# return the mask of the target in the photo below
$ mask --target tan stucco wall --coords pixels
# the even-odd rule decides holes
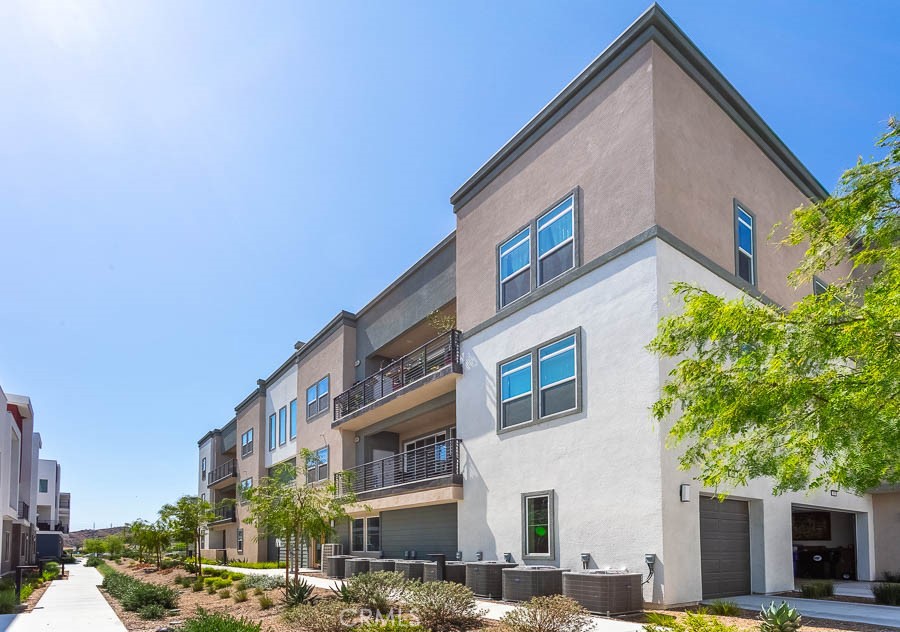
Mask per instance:
[[[876,577],[881,578],[884,572],[900,573],[900,490],[889,493],[872,494],[874,521],[875,561]]]
[[[583,198],[583,261],[589,261],[653,225],[653,162],[651,49],[646,45],[482,191],[457,212],[457,284],[458,326],[463,332],[496,313],[496,249],[499,244],[576,186],[581,187]]]
[[[236,422],[238,442],[237,452],[238,468],[238,482],[252,476],[254,485],[258,485],[261,478],[265,475],[264,458],[266,443],[263,422],[265,411],[265,397],[261,394],[250,404],[239,411]],[[264,538],[257,542],[257,530],[250,524],[243,521],[248,517],[246,506],[239,503],[236,505],[237,515],[237,526],[244,529],[244,545],[243,552],[238,554],[236,549],[228,552],[229,558],[235,556],[252,562],[267,561],[267,546]],[[254,429],[254,451],[246,457],[240,457],[240,436],[251,427]],[[236,546],[236,541],[229,542],[231,546]]]

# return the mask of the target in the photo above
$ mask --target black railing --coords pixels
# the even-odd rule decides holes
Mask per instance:
[[[216,517],[211,523],[232,522],[236,520],[236,512],[235,507],[231,506],[227,507],[222,507],[216,508],[214,512]]]
[[[247,444],[242,444],[241,449],[241,456],[244,457],[252,453],[254,446],[254,442],[250,440]]]
[[[460,367],[460,331],[452,330],[437,337],[343,392],[334,398],[334,419],[337,420],[370,404],[388,396],[434,372],[449,366]]]
[[[211,470],[208,476],[208,485],[210,486],[229,477],[236,476],[237,474],[237,465],[236,460],[232,459]]]
[[[460,474],[460,461],[459,456],[461,441],[456,438],[410,450],[336,474],[335,479],[338,496],[344,495],[348,491],[352,491],[356,494],[403,485],[409,483],[453,475]]]
[[[20,500],[18,510],[18,519],[28,519],[29,515],[30,508],[28,504]]]

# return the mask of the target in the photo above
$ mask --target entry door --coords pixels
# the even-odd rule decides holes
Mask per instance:
[[[704,599],[750,594],[750,561],[749,506],[746,501],[726,500],[722,502],[710,497],[700,497],[700,524],[702,591]]]

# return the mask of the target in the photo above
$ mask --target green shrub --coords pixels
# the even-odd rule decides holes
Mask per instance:
[[[135,580],[135,583],[120,600],[123,608],[129,611],[138,611],[144,607],[150,605],[158,605],[167,610],[177,607],[178,593],[169,587]]]
[[[783,601],[777,607],[774,600],[768,608],[763,607],[759,615],[760,625],[760,632],[796,632],[801,626],[801,617],[799,612]]]
[[[237,572],[231,572],[233,573],[228,573],[228,577],[233,581],[238,581],[242,580],[245,576],[244,574]],[[222,576],[225,577],[224,573]]]
[[[228,563],[228,566],[237,568],[258,569],[276,569],[281,568],[282,570],[285,566],[285,562],[249,562],[242,560],[235,560]]]
[[[186,557],[182,563],[184,568],[188,573],[195,574],[199,571],[199,567],[197,563],[196,558],[190,557]]]
[[[234,585],[235,589],[241,591],[246,591],[249,587],[247,583],[243,580],[241,580]]]
[[[210,613],[200,609],[196,615],[184,621],[181,627],[179,628],[180,632],[260,632],[261,624],[253,622],[244,618],[239,619],[227,614],[219,613]]]
[[[672,626],[677,620],[675,616],[659,612],[649,611],[644,613],[644,617],[646,622],[659,628],[671,628]]]
[[[89,557],[84,563],[86,567],[97,567],[104,563],[102,559],[98,557]]]
[[[20,601],[24,602],[28,599],[35,589],[35,585],[31,583],[27,583],[22,586],[20,593]]]
[[[263,590],[262,589],[257,587],[253,590],[253,594],[256,596],[264,595],[265,594]]]
[[[141,608],[138,612],[140,618],[147,620],[156,620],[164,618],[166,615],[167,610],[162,606],[158,604],[150,604]]]
[[[215,585],[209,584],[206,588],[207,593],[211,595],[215,594],[217,591],[217,587],[216,589]]]
[[[709,610],[712,614],[722,616],[734,616],[740,613],[740,609],[734,601],[722,600],[713,601],[709,606]]]
[[[241,581],[249,588],[259,588],[263,590],[271,590],[285,586],[285,581],[284,577],[278,576],[279,577],[264,575],[246,575]]]
[[[248,596],[245,590],[237,590],[233,595],[233,599],[235,603],[242,603],[248,601]]]
[[[834,596],[834,583],[831,581],[815,581],[813,582],[805,583],[801,585],[801,592],[805,598],[816,599]]]
[[[213,581],[213,585],[218,589],[229,588],[232,584],[232,580],[227,578],[218,578]]]
[[[260,605],[260,609],[265,610],[269,609],[274,605],[274,601],[269,597],[264,594],[259,596],[258,600]]]
[[[15,588],[15,581],[9,577],[0,579],[0,591],[4,590],[13,589]]]
[[[346,580],[339,592],[340,599],[346,603],[355,603],[373,611],[387,613],[393,605],[401,601],[406,593],[408,583],[402,574],[397,572],[379,571],[356,575]]]
[[[231,593],[230,589],[225,588],[218,591],[218,595],[220,599],[227,599],[231,597]]]
[[[317,601],[316,597],[313,595],[314,589],[313,585],[301,578],[295,581],[289,582],[285,588],[285,603],[289,606],[296,606],[304,604],[311,604]]]
[[[680,619],[676,619],[664,625],[660,625],[651,623],[644,626],[645,632],[737,632],[737,628],[723,623],[715,617],[704,613],[690,612],[686,612],[684,617]]]
[[[896,606],[900,606],[900,583],[886,582],[884,583],[878,583],[873,585],[872,590],[875,600],[877,604]]]
[[[0,614],[9,614],[13,613],[18,603],[15,593],[15,588],[7,589],[0,590]]]
[[[461,630],[477,626],[487,611],[478,609],[472,591],[464,585],[450,582],[437,581],[425,583],[409,582],[406,587],[406,602],[411,611],[418,616],[421,625],[432,630],[454,629]]]
[[[340,601],[349,604],[354,602],[352,593],[347,583],[340,583],[330,588],[330,590],[335,597]]]
[[[201,581],[196,581],[191,584],[192,591],[195,592],[200,592],[204,590],[204,583]]]
[[[535,597],[519,606],[501,618],[501,631],[506,632],[587,632],[592,625],[590,616],[582,606],[570,598],[559,595]]]
[[[295,628],[308,632],[347,632],[348,628],[345,624],[343,616],[349,605],[339,601],[330,599],[328,600],[321,600],[315,604],[306,604],[293,607],[286,610],[282,617]]]

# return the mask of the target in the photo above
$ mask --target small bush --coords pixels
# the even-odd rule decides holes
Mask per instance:
[[[266,610],[274,606],[274,601],[269,597],[264,594],[259,596],[258,601],[260,605],[260,610]]]
[[[227,578],[218,578],[214,580],[213,585],[218,589],[229,588],[233,583],[231,579]]]
[[[253,590],[253,594],[256,596],[260,596],[265,594],[263,590],[262,589],[257,587]]]
[[[875,600],[877,604],[896,606],[900,606],[900,583],[886,582],[873,585],[872,590]]]
[[[104,563],[102,559],[98,557],[89,557],[85,563],[85,567],[97,567]]]
[[[204,585],[202,581],[196,581],[191,584],[192,591],[195,592],[200,592],[204,590]]]
[[[225,588],[227,589],[222,589],[218,591],[218,595],[220,599],[227,599],[231,597],[231,593],[230,589]]]
[[[244,618],[239,619],[227,614],[219,613],[209,613],[200,609],[195,616],[185,620],[180,628],[180,632],[260,632],[261,624],[253,622]]]
[[[258,569],[282,569],[286,566],[284,562],[248,562],[241,560],[235,560],[228,563],[228,566],[237,568]]]
[[[647,623],[658,627],[659,628],[670,628],[678,620],[675,616],[659,612],[649,611],[644,613],[644,617]]]
[[[177,592],[166,586],[148,583],[135,580],[135,584],[131,588],[120,600],[123,608],[130,611],[138,611],[144,607],[150,605],[158,605],[165,609],[171,609],[176,607],[178,598]]]
[[[834,583],[831,581],[815,581],[807,583],[801,585],[801,592],[805,598],[818,599],[834,596]]]
[[[723,623],[715,617],[704,613],[686,612],[685,617],[681,619],[677,619],[665,625],[660,625],[651,623],[644,626],[645,632],[737,632],[737,628]]]
[[[278,576],[279,577],[264,575],[247,575],[241,580],[249,588],[259,588],[263,590],[271,590],[285,586],[285,581],[284,577]]]
[[[234,587],[237,590],[242,591],[246,591],[249,587],[245,581],[241,580],[242,581],[237,582]]]
[[[167,612],[165,608],[158,604],[150,604],[141,608],[138,612],[140,618],[147,620],[156,620],[164,618]]]
[[[297,628],[309,632],[346,632],[348,628],[345,623],[344,615],[348,605],[336,600],[322,600],[315,604],[306,604],[290,608],[284,612],[283,618]]]
[[[722,600],[712,602],[709,606],[709,610],[712,614],[720,616],[734,616],[740,613],[740,609],[734,601]]]
[[[759,615],[760,625],[760,632],[795,632],[801,627],[801,617],[799,612],[795,609],[789,606],[783,601],[778,607],[773,601],[768,608],[763,607]]]
[[[356,575],[346,580],[339,592],[340,599],[346,603],[355,603],[371,610],[386,613],[390,610],[391,606],[401,601],[406,593],[408,583],[402,574],[397,572],[378,571]]]
[[[214,585],[210,584],[206,588],[207,593],[211,595],[216,594],[217,590],[217,589]]]
[[[535,597],[505,615],[501,620],[501,631],[506,632],[587,632],[591,627],[591,620],[587,611],[572,599],[560,595]]]
[[[35,589],[35,585],[31,583],[23,585],[21,589],[20,598],[20,602],[25,602],[31,595]]]
[[[242,603],[248,601],[248,596],[245,590],[236,590],[233,595],[233,599],[235,603]]]
[[[18,602],[17,601],[14,588],[12,589],[6,589],[0,590],[0,614],[9,614],[13,613]]]
[[[228,573],[228,577],[233,581],[238,581],[242,580],[245,576],[244,574],[236,572],[231,572],[233,573]],[[222,576],[225,577],[224,573]]]
[[[55,579],[59,576],[60,570],[59,564],[51,561],[44,564],[42,576],[45,581],[50,581]]]
[[[406,590],[406,601],[411,611],[419,617],[421,625],[436,632],[444,630],[462,630],[477,626],[487,611],[478,609],[472,590],[463,585],[450,582],[430,582],[426,583],[408,582]]]
[[[306,604],[311,604],[317,601],[313,594],[314,590],[314,586],[301,578],[295,581],[288,583],[285,588],[285,603],[289,606],[296,606]]]

